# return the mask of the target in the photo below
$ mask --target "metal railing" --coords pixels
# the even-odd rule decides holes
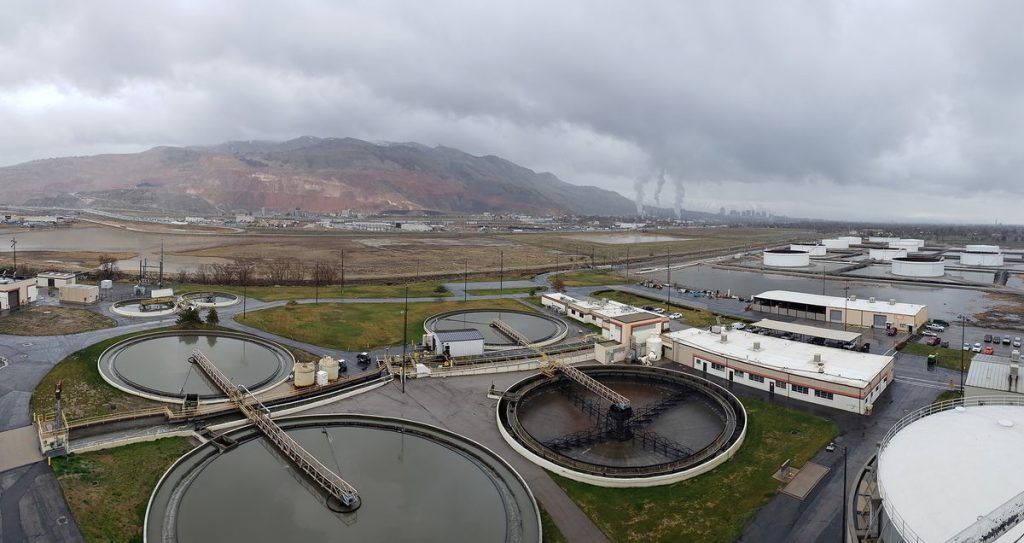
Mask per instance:
[[[1014,398],[1006,396],[982,396],[969,398],[961,398],[936,402],[912,412],[905,416],[895,423],[879,442],[878,447],[878,458],[887,447],[895,435],[911,424],[928,416],[954,409],[958,407],[997,406],[1024,406],[1024,398]],[[887,501],[883,478],[879,477],[877,481],[877,489],[887,516],[894,529],[909,543],[921,543],[925,541],[893,507],[886,507]],[[955,537],[949,541],[958,541]]]
[[[323,464],[294,440],[271,419],[268,408],[243,387],[234,385],[202,352],[197,349],[192,352],[189,360],[197,365],[229,398],[279,450],[331,496],[350,506],[357,504],[359,499],[356,489]]]

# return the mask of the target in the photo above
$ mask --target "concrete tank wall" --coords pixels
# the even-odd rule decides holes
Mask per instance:
[[[909,277],[940,277],[944,275],[944,261],[941,259],[930,259],[924,260],[896,258],[892,260],[892,273],[895,275]]]
[[[849,244],[847,240],[841,239],[822,239],[822,245],[827,249],[849,249]]]
[[[836,239],[844,241],[849,245],[862,244],[862,238],[859,236],[841,236],[836,238]]]
[[[996,253],[1001,252],[1000,246],[994,245],[973,244],[973,245],[965,245],[965,251],[972,252],[979,252]]]
[[[811,256],[826,256],[826,245],[796,244],[790,245],[790,249],[794,251],[802,251],[806,252]]]
[[[763,262],[765,266],[776,267],[805,267],[810,265],[809,253],[801,251],[796,251],[790,250],[788,251],[764,251],[763,256]]]
[[[919,239],[899,239],[888,243],[890,248],[904,249],[910,252],[917,252],[924,245],[924,241]]]
[[[994,252],[962,252],[960,256],[960,264],[968,266],[1004,266],[1004,258],[1002,253]]]

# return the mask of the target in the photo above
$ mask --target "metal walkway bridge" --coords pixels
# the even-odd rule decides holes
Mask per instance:
[[[562,372],[565,376],[581,385],[600,397],[610,402],[622,411],[630,410],[631,404],[629,399],[589,376],[577,368],[553,358],[548,357],[546,353],[534,346],[526,336],[501,319],[494,319],[491,324],[496,329],[525,347],[530,348],[540,355],[547,365],[542,371],[546,375],[553,376],[556,371]]]
[[[318,485],[332,498],[337,500],[342,511],[353,511],[359,507],[360,499],[355,488],[325,466],[280,428],[270,417],[269,410],[242,385],[235,386],[200,350],[194,349],[188,360],[199,367],[209,378],[234,404],[277,448]]]

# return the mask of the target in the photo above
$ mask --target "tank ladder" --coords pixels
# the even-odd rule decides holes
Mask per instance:
[[[337,499],[345,510],[355,510],[360,504],[360,499],[355,488],[324,465],[294,440],[271,419],[268,409],[242,385],[235,386],[200,350],[194,349],[188,361],[198,366],[209,378],[260,431],[289,459],[332,498]]]

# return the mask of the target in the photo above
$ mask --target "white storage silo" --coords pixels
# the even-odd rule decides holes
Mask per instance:
[[[651,335],[646,341],[646,350],[645,354],[650,362],[655,362],[661,360],[663,349],[663,342],[659,336]]]
[[[315,364],[312,362],[296,362],[293,367],[294,379],[294,386],[299,387],[312,386],[315,381]]]
[[[995,245],[967,245],[960,256],[960,264],[970,266],[1000,266],[1004,265],[1004,258],[999,246]]]
[[[337,380],[339,376],[339,362],[328,355],[319,360],[319,369],[327,373],[327,380],[332,381]]]
[[[315,373],[315,383],[319,386],[323,386],[328,384],[328,375],[327,371],[320,370]]]

